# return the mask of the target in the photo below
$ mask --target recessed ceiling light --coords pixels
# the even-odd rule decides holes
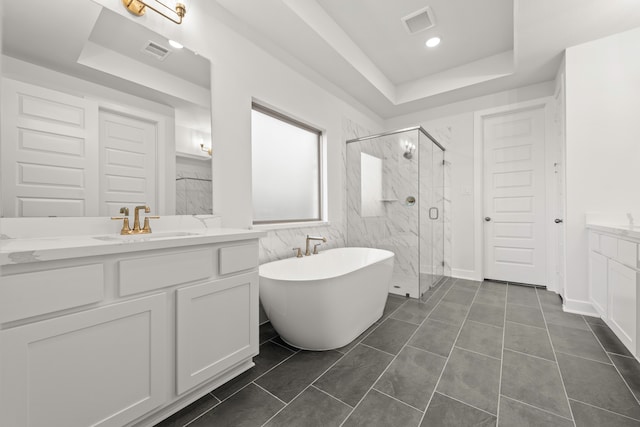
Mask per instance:
[[[183,47],[183,45],[173,40],[169,40],[169,44],[173,47],[177,49],[182,49]]]
[[[440,43],[441,39],[438,37],[433,37],[429,39],[425,43],[427,47],[434,47],[438,45]]]

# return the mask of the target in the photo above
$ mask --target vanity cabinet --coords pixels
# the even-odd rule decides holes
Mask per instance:
[[[162,405],[167,399],[167,374],[166,295],[159,294],[25,325],[1,331],[2,355],[0,375],[2,379],[0,402],[0,426],[121,426]]]
[[[611,328],[632,353],[636,354],[637,338],[636,334],[637,328],[637,271],[614,260],[610,259],[608,262],[608,272],[609,304],[610,310],[607,317]]]
[[[244,274],[233,277],[182,288],[177,291],[177,319],[176,323],[177,355],[177,393],[181,394],[252,355],[255,350],[252,345],[257,339],[257,329],[252,327],[255,322],[253,315],[258,311],[258,281],[255,274]],[[215,325],[215,328],[203,328],[202,325]]]
[[[640,357],[640,326],[640,303],[638,303],[639,287],[640,262],[638,256],[638,244],[632,240],[593,231],[589,232],[589,297],[593,306],[607,324],[635,357]]]
[[[245,231],[240,240],[211,244],[194,243],[180,248],[169,243],[163,249],[140,250],[136,243],[127,243],[105,255],[23,263],[2,266],[0,270],[0,373],[0,426],[56,426],[75,427],[98,426],[151,426],[253,366],[252,358],[258,353],[258,246],[256,234]]]

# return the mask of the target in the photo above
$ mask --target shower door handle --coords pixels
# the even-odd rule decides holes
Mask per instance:
[[[439,211],[437,207],[431,207],[429,210],[429,219],[433,220],[437,220],[439,217]],[[433,214],[435,211],[435,217],[434,214]]]

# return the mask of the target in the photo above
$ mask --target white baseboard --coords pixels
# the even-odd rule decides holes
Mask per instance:
[[[563,309],[565,312],[596,317],[601,317],[595,309],[590,301],[574,300],[566,298],[563,301]]]
[[[482,280],[479,273],[474,270],[468,270],[452,268],[451,271],[451,277],[469,280],[480,281]]]

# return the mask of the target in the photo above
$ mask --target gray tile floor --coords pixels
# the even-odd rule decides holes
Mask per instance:
[[[345,348],[324,352],[301,351],[285,344],[269,324],[262,325],[260,355],[255,358],[255,367],[162,422],[157,426],[370,426],[640,426],[640,365],[600,319],[563,313],[558,296],[550,292],[513,285],[450,279],[428,292],[424,302],[389,296],[383,318]]]

